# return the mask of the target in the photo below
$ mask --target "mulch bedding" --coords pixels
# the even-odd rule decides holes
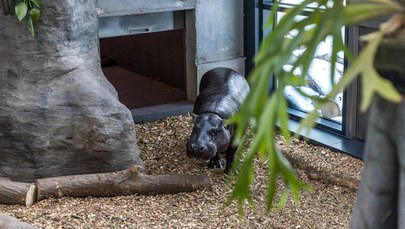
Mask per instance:
[[[162,174],[188,174],[209,176],[213,181],[213,190],[167,195],[154,195],[148,196],[136,195],[107,198],[100,198],[96,197],[49,199],[42,201],[30,207],[13,205],[0,205],[0,212],[13,216],[21,220],[42,228],[348,228],[352,210],[356,197],[356,185],[361,176],[362,162],[355,158],[320,147],[309,144],[303,140],[295,139],[288,146],[279,135],[276,139],[286,157],[293,160],[296,174],[302,180],[312,185],[313,191],[309,192],[305,191],[301,193],[298,206],[290,198],[284,208],[266,212],[267,162],[256,159],[255,164],[255,176],[251,191],[253,199],[253,207],[245,203],[243,216],[239,214],[236,203],[225,205],[233,186],[221,169],[207,169],[207,162],[187,158],[185,151],[185,144],[192,128],[192,118],[187,115],[171,117],[151,123],[140,124],[136,126],[138,146],[149,174],[155,175]],[[277,201],[284,189],[283,181],[279,180]],[[328,177],[328,179],[319,178],[319,175]],[[337,181],[333,177],[341,177]],[[314,171],[317,178],[313,179]],[[346,186],[347,181],[352,185]],[[346,182],[339,182],[342,178]]]

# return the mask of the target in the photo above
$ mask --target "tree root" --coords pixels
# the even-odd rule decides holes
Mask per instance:
[[[359,182],[361,182],[357,179],[349,176],[345,174],[341,174],[328,172],[322,168],[318,168],[308,164],[305,158],[299,157],[295,155],[293,156],[284,153],[285,156],[289,161],[294,168],[302,170],[306,173],[308,178],[311,180],[317,181],[329,185],[334,185],[349,189],[354,192],[358,191]]]

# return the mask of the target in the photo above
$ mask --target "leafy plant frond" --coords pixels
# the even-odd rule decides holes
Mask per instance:
[[[244,201],[252,202],[252,197],[249,192],[250,187],[253,181],[254,171],[253,161],[256,156],[268,162],[267,205],[268,209],[272,209],[277,190],[277,178],[281,177],[289,191],[284,191],[277,205],[279,207],[284,206],[290,193],[297,204],[299,199],[299,193],[304,190],[311,190],[311,187],[298,179],[292,170],[291,166],[277,147],[275,140],[275,133],[280,128],[282,136],[289,142],[290,134],[288,124],[288,104],[284,95],[285,88],[291,86],[297,88],[302,85],[306,84],[305,76],[309,69],[319,44],[327,38],[332,38],[330,75],[326,76],[334,85],[331,91],[323,97],[316,100],[315,109],[306,116],[301,123],[301,129],[311,129],[319,117],[319,109],[343,90],[360,74],[366,78],[363,93],[364,99],[362,108],[366,107],[371,99],[371,95],[376,92],[393,101],[398,101],[399,97],[394,88],[377,74],[373,65],[374,56],[379,43],[386,32],[379,32],[369,39],[367,46],[354,61],[344,42],[342,34],[342,27],[353,25],[372,18],[395,13],[404,13],[404,8],[397,3],[387,0],[356,1],[345,6],[341,0],[334,0],[332,5],[328,0],[304,0],[300,5],[286,10],[280,20],[276,20],[277,14],[277,2],[265,26],[272,30],[264,37],[254,61],[255,67],[249,75],[248,79],[251,90],[238,113],[228,121],[238,127],[235,136],[235,143],[239,144],[248,126],[250,125],[254,136],[243,161],[235,164],[239,166],[240,172],[228,203],[236,199],[240,208]],[[336,63],[343,52],[350,64],[342,78],[336,83],[334,71]],[[273,92],[269,93],[269,86],[273,76],[278,87]],[[301,54],[292,58],[291,52],[298,49],[304,50]],[[312,7],[310,12],[304,12],[305,7],[315,2],[317,7]],[[386,30],[392,30],[393,25],[387,25]],[[300,75],[294,74],[298,69],[301,73]],[[287,71],[285,65],[291,66]]]
[[[26,18],[27,22],[27,25],[28,29],[34,38],[35,34],[34,23],[38,22],[40,18],[40,9],[42,4],[42,0],[23,0],[23,1],[16,5],[15,8],[15,12],[17,17],[20,22]]]

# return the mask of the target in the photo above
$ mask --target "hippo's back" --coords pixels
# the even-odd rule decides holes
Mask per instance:
[[[249,91],[249,86],[245,78],[237,72],[231,69],[222,67],[220,68],[215,68],[205,73],[202,77],[200,84],[199,94],[194,104],[194,113],[198,115],[204,113],[217,113],[221,118],[226,119],[230,117],[238,111]]]

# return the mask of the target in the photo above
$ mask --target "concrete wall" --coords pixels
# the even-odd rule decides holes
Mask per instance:
[[[190,35],[185,39],[195,39],[195,47],[186,47],[186,51],[190,56],[194,56],[194,63],[186,63],[190,73],[193,70],[197,77],[187,77],[188,99],[194,101],[198,91],[198,83],[205,72],[216,67],[229,67],[243,74],[244,72],[245,60],[243,56],[243,0],[198,0],[194,10],[186,15],[186,32]],[[192,44],[189,40],[185,42]],[[193,48],[196,50],[191,50]]]
[[[177,11],[182,10],[191,9],[195,8],[196,2],[199,0],[115,0],[96,0],[98,15],[101,17],[115,16],[132,15],[158,12]]]
[[[99,17],[116,16],[171,11],[185,11],[185,44],[187,99],[193,102],[197,96],[198,84],[202,75],[207,71],[217,66],[229,67],[243,74],[244,70],[243,43],[243,0],[167,0],[163,1],[159,0],[120,0],[118,5],[117,1],[105,0],[98,0],[98,11]]]
[[[203,64],[213,62],[228,60],[241,57],[243,56],[243,15],[242,0],[200,0],[196,7],[196,21],[197,43],[197,50],[196,54],[197,64]]]

